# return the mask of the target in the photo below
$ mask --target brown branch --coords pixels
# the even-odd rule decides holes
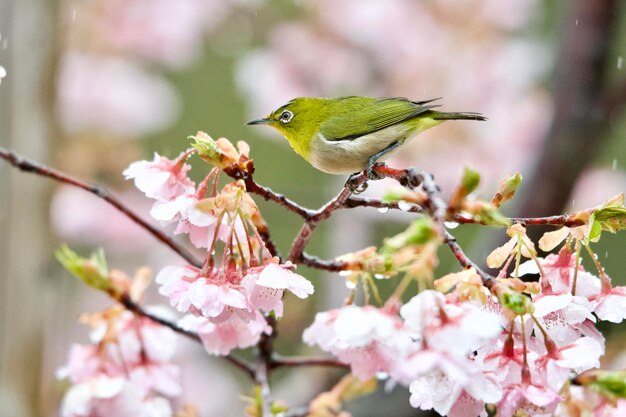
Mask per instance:
[[[529,218],[510,218],[511,222],[523,224],[527,226],[533,225],[552,226],[558,226],[575,227],[584,225],[585,221],[581,219],[574,216],[574,214],[567,214],[563,215],[558,215],[545,217]],[[593,209],[587,211],[591,213]]]
[[[196,342],[203,343],[200,337],[197,333],[185,329],[181,327],[176,323],[155,315],[146,311],[126,294],[125,294],[115,300],[124,306],[128,310],[139,316],[145,317],[186,337]],[[236,367],[243,371],[252,378],[255,379],[255,374],[252,366],[242,359],[232,354],[221,357]]]
[[[314,268],[324,270],[331,272],[338,272],[343,271],[348,269],[349,264],[335,260],[327,260],[302,252],[300,259],[300,263],[308,266]]]
[[[296,367],[319,366],[329,367],[346,368],[350,368],[349,364],[344,363],[332,358],[318,358],[296,357],[286,357],[278,355],[274,355],[271,364],[271,368],[288,367]]]
[[[407,203],[410,205],[405,208],[401,208],[399,203],[395,201],[389,201],[389,202],[376,199],[351,196],[344,203],[343,208],[368,207],[380,209],[390,209],[403,211],[413,213],[423,213],[424,211],[423,207],[413,203]]]
[[[260,393],[262,417],[272,417],[271,408],[272,404],[269,378],[272,367],[273,344],[274,340],[277,336],[276,327],[277,322],[274,316],[268,316],[267,320],[271,330],[271,334],[262,334],[261,338],[257,346],[256,366],[253,373],[254,382],[260,387]]]
[[[311,210],[303,207],[281,194],[274,192],[274,191],[255,182],[251,176],[239,174],[243,178],[247,191],[260,196],[267,201],[273,201],[290,211],[307,220],[315,213]],[[231,176],[238,176],[234,172]]]
[[[461,265],[465,268],[474,268],[478,274],[481,278],[485,287],[490,289],[495,283],[495,278],[484,271],[480,268],[466,256],[462,249],[456,240],[456,238],[447,231],[444,231],[444,237],[443,241],[450,249],[455,257]]]
[[[160,230],[147,222],[102,187],[90,184],[70,176],[62,172],[28,159],[13,151],[0,147],[0,158],[4,159],[14,166],[22,171],[50,178],[62,183],[80,188],[102,199],[111,205],[135,223],[150,233],[159,241],[169,247],[189,263],[200,268],[203,264],[193,256],[190,252]]]

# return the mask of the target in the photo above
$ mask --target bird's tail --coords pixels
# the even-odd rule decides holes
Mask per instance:
[[[484,121],[488,119],[479,113],[467,112],[433,112],[432,118],[435,120],[475,120]]]

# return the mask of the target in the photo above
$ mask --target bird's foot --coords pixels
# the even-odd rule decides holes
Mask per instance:
[[[363,173],[355,173],[350,176],[347,180],[345,184],[345,188],[346,188],[355,194],[359,194],[365,191],[368,187],[367,182],[360,183],[359,176]]]

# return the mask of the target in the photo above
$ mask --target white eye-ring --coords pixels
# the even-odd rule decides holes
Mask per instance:
[[[292,119],[294,115],[291,111],[287,110],[286,110],[282,112],[279,118],[280,121],[284,124],[289,123]]]

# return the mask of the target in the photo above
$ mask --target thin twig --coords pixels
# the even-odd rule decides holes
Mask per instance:
[[[346,368],[350,368],[349,364],[344,363],[332,358],[318,358],[296,357],[287,357],[278,355],[274,355],[271,364],[271,368],[288,367],[297,367],[320,366],[329,367]]]
[[[274,192],[274,191],[255,182],[251,176],[245,176],[244,181],[247,191],[260,196],[267,201],[273,201],[284,207],[290,211],[295,213],[306,220],[314,214],[312,210],[303,207],[281,194]]]
[[[102,187],[90,184],[70,176],[62,172],[28,159],[13,151],[0,147],[0,158],[4,159],[14,166],[22,171],[50,178],[62,183],[80,188],[95,195],[110,204],[135,223],[150,233],[159,241],[169,247],[189,263],[197,267],[201,267],[202,263],[193,256],[190,252],[160,230],[148,223],[114,196]]]
[[[271,407],[272,403],[269,379],[271,369],[273,350],[273,342],[277,335],[276,328],[276,320],[274,316],[268,316],[267,320],[272,332],[268,334],[262,334],[261,338],[257,345],[257,353],[256,364],[253,376],[255,383],[260,387],[260,393],[262,417],[272,417]]]
[[[347,270],[349,266],[347,263],[335,260],[326,260],[303,252],[300,257],[300,263],[316,269],[325,270],[331,272],[338,272]]]
[[[481,278],[485,287],[490,288],[495,284],[495,278],[481,269],[472,261],[467,257],[453,235],[451,235],[448,231],[444,230],[444,237],[443,241],[450,249],[455,257],[464,268],[474,268]]]

